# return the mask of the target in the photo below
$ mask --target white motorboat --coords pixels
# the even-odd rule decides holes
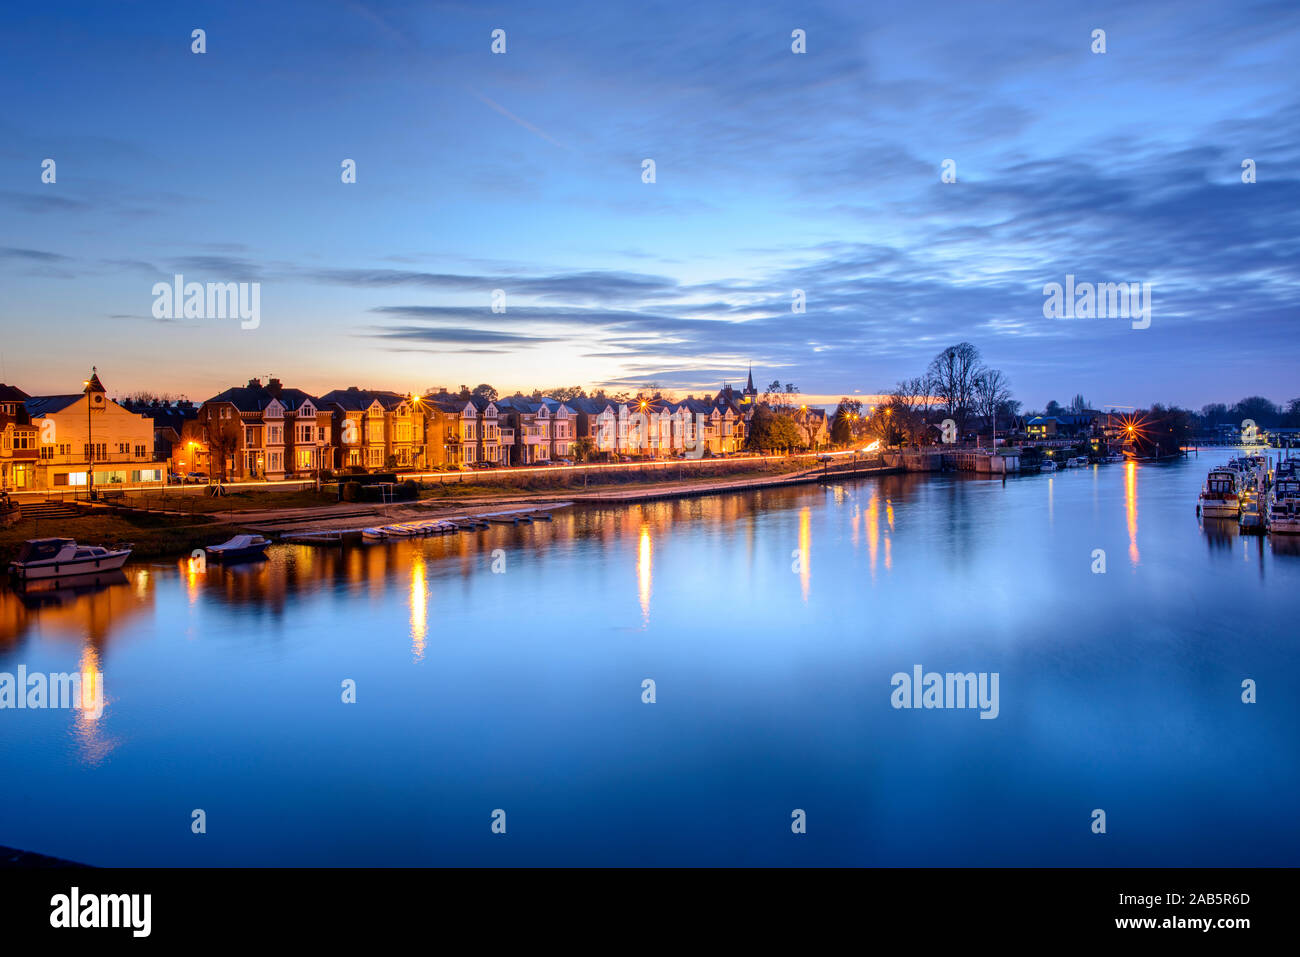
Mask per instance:
[[[1268,525],[1271,532],[1283,534],[1300,534],[1300,478],[1289,475],[1278,480],[1271,493],[1268,517]]]
[[[1220,517],[1237,518],[1240,510],[1240,494],[1244,484],[1244,477],[1241,471],[1232,467],[1211,469],[1199,497],[1200,511],[1207,517]]]
[[[64,578],[120,569],[131,554],[131,546],[123,544],[110,547],[78,545],[74,540],[65,538],[45,538],[25,541],[17,557],[9,565],[10,573],[22,580]]]
[[[1042,462],[1041,471],[1044,472],[1055,472],[1058,468],[1056,462],[1050,459],[1046,459]]]

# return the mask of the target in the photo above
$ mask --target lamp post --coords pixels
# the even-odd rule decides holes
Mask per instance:
[[[88,498],[93,500],[95,496],[94,490],[93,467],[94,452],[90,394],[89,389],[91,380],[83,380],[87,405],[87,423],[88,427],[87,444],[87,476]]]

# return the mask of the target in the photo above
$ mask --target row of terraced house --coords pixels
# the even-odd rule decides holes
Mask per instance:
[[[517,397],[493,398],[436,391],[421,396],[352,386],[315,397],[271,379],[265,384],[254,378],[245,386],[229,389],[203,402],[185,440],[207,457],[194,460],[213,474],[236,479],[276,479],[338,469],[415,470],[479,465],[522,466],[575,461],[581,446],[587,459],[662,458],[680,455],[723,455],[742,450],[754,404],[752,384],[740,392],[725,386],[714,398],[672,401],[661,398],[627,401],[582,397],[566,399]]]
[[[740,391],[725,385],[713,397],[675,401],[656,396],[627,401],[600,397],[556,398],[515,396],[495,399],[435,390],[419,396],[352,386],[315,396],[273,378],[227,389],[200,403],[111,400],[95,371],[78,394],[34,396],[0,383],[0,487],[13,491],[83,486],[92,470],[95,486],[166,483],[169,473],[204,474],[230,481],[305,477],[342,469],[416,471],[481,465],[520,466],[570,462],[731,454],[743,449],[757,398],[752,379]]]

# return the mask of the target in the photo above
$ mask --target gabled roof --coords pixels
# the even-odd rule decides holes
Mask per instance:
[[[567,403],[551,397],[543,397],[541,401],[548,409],[552,415],[558,414],[562,409],[567,411],[569,414],[573,414],[577,411]]]
[[[613,410],[617,404],[610,400],[583,396],[569,399],[565,403],[571,410],[590,415],[599,415],[607,409]]]
[[[62,411],[84,397],[84,392],[70,395],[34,396],[25,400],[25,406],[30,416],[35,417],[51,415]]]
[[[319,397],[319,404],[334,404],[347,411],[365,411],[377,402],[386,411],[393,411],[404,403],[410,401],[410,397],[386,390],[366,390],[351,386],[345,389],[336,389]],[[283,390],[287,392],[297,390]]]
[[[319,408],[320,401],[302,390],[282,387],[277,379],[270,380],[270,389],[258,379],[252,379],[246,386],[230,388],[206,400],[203,404],[232,404],[240,413],[256,413],[265,411],[273,402],[277,402],[287,411],[296,412],[307,400]],[[147,409],[138,410],[149,414]]]
[[[31,397],[21,389],[0,382],[0,402],[22,402]]]
[[[499,410],[512,411],[525,414],[534,414],[544,407],[544,403],[524,396],[512,396],[496,400],[495,404]]]
[[[232,387],[206,400],[203,405],[220,404],[230,404],[235,406],[238,411],[250,413],[262,411],[276,399],[262,387],[246,387]]]

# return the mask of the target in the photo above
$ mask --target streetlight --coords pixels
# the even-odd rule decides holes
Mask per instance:
[[[87,444],[88,465],[87,472],[87,478],[88,498],[93,500],[94,496],[93,461],[94,456],[93,435],[91,412],[91,403],[89,390],[90,380],[83,380],[87,406],[87,423],[88,427]]]

